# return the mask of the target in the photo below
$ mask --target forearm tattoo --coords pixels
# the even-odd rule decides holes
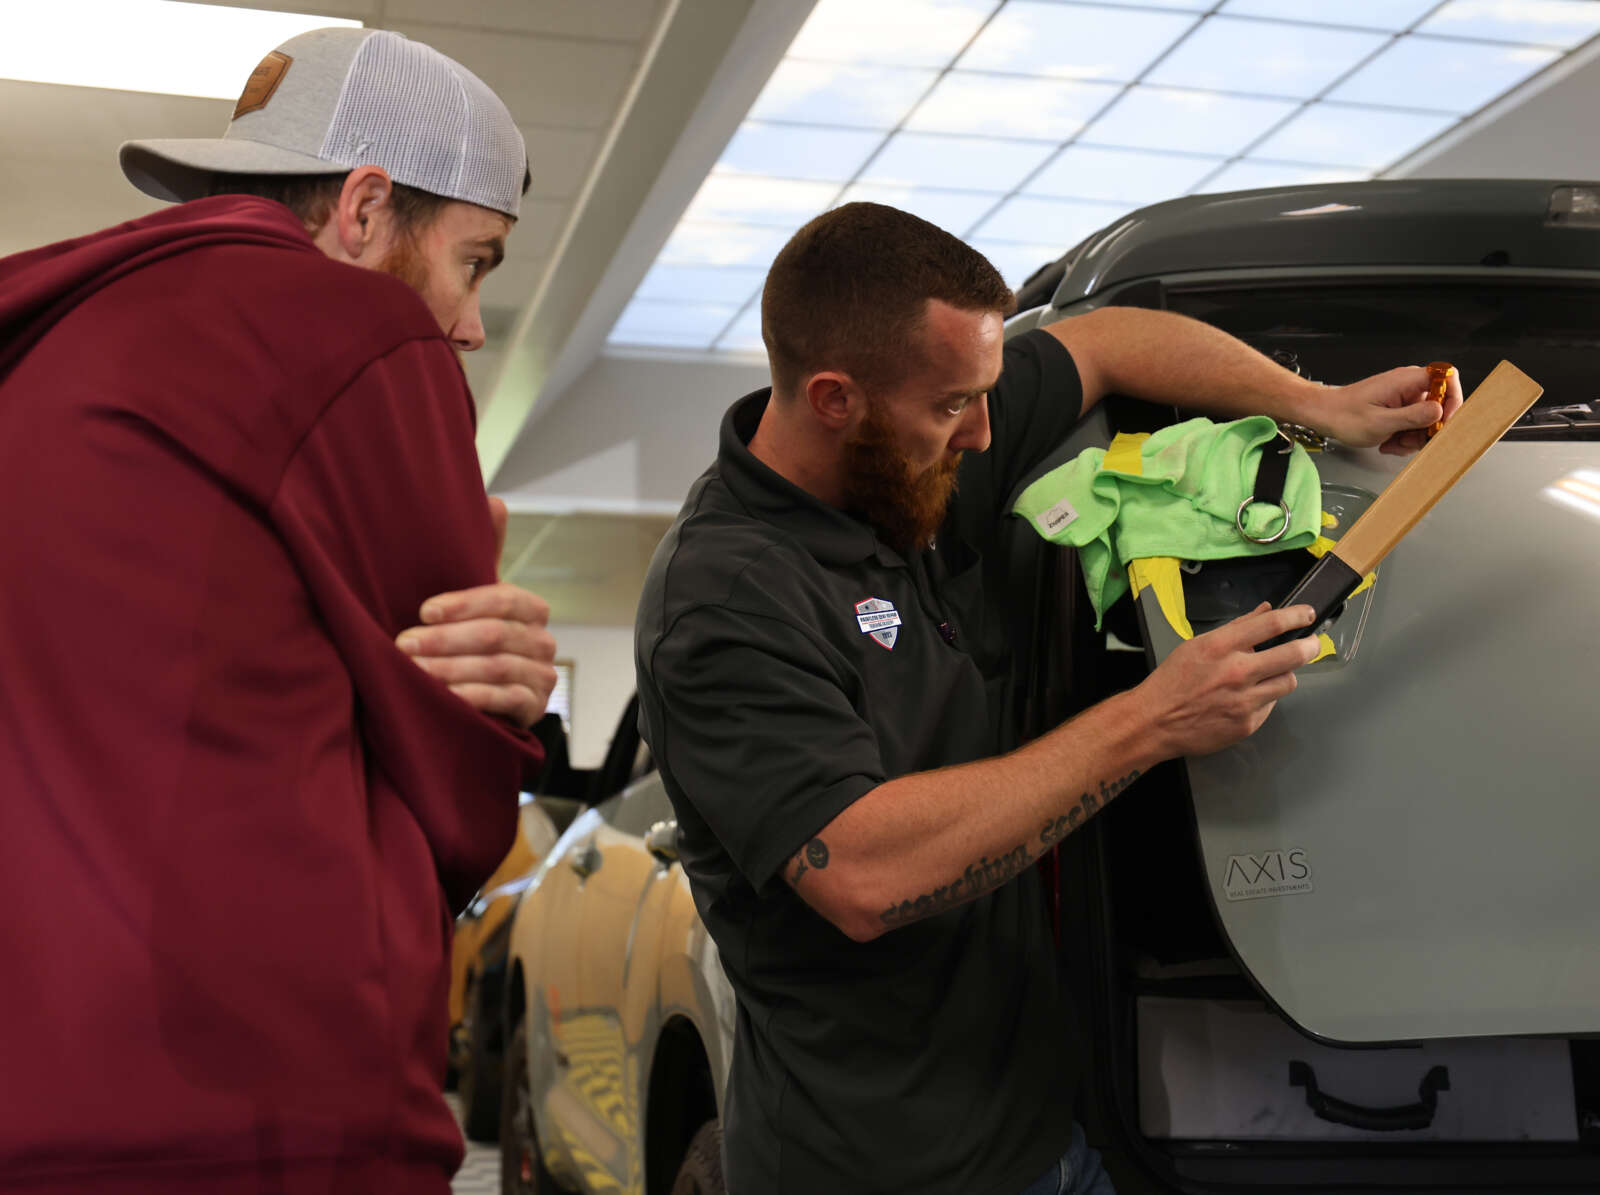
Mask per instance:
[[[802,876],[809,870],[824,870],[829,864],[829,851],[824,841],[818,837],[809,842],[792,858],[793,868],[789,878],[792,886],[797,886]]]
[[[1023,842],[994,860],[984,856],[966,868],[953,882],[913,898],[891,905],[879,915],[887,927],[895,927],[946,911],[995,889],[1017,876],[1039,857],[1136,780],[1141,773],[1135,770],[1120,779],[1099,783],[1098,791],[1084,792],[1066,813],[1045,823],[1041,830],[1037,850]]]

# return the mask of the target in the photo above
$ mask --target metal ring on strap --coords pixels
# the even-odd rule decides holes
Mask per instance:
[[[1257,544],[1271,544],[1282,538],[1285,534],[1291,522],[1291,512],[1286,503],[1280,500],[1277,504],[1282,512],[1282,523],[1279,529],[1272,535],[1262,538],[1251,535],[1246,529],[1243,520],[1244,511],[1258,500],[1253,496],[1248,496],[1240,504],[1236,513],[1236,527],[1243,538]]]

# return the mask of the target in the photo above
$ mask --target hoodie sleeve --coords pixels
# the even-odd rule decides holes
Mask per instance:
[[[472,708],[393,645],[396,634],[418,622],[421,602],[437,593],[491,583],[496,573],[494,537],[472,438],[471,400],[457,365],[442,339],[411,340],[371,363],[332,401],[301,442],[284,471],[269,514],[287,544],[356,689],[369,789],[389,789],[405,804],[427,838],[451,908],[460,908],[509,849],[515,832],[517,797],[524,772],[543,761],[538,743]]]

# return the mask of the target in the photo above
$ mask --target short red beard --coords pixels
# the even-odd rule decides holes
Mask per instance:
[[[426,295],[429,279],[428,271],[415,242],[410,236],[402,234],[398,237],[386,256],[377,264],[377,269],[398,278],[412,288],[426,303]]]
[[[903,553],[922,550],[931,544],[957,488],[957,473],[961,458],[959,453],[918,472],[897,445],[893,425],[881,407],[870,399],[867,414],[854,436],[845,443],[846,499],[848,508],[871,523],[885,542]]]

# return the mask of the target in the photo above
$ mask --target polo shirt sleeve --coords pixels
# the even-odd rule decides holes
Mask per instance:
[[[876,735],[852,707],[842,660],[813,635],[779,617],[703,605],[680,616],[658,642],[648,662],[648,682],[654,690],[646,717],[655,723],[652,747],[665,773],[702,818],[747,881],[757,891],[772,879],[787,861],[838,814],[885,779]]]
[[[1002,506],[1020,483],[1069,434],[1081,416],[1083,396],[1079,374],[1068,350],[1050,332],[1036,329],[1010,340],[1004,348],[1002,374],[989,399],[991,445],[986,453],[966,455],[960,480],[963,504],[989,524],[1003,515]]]

